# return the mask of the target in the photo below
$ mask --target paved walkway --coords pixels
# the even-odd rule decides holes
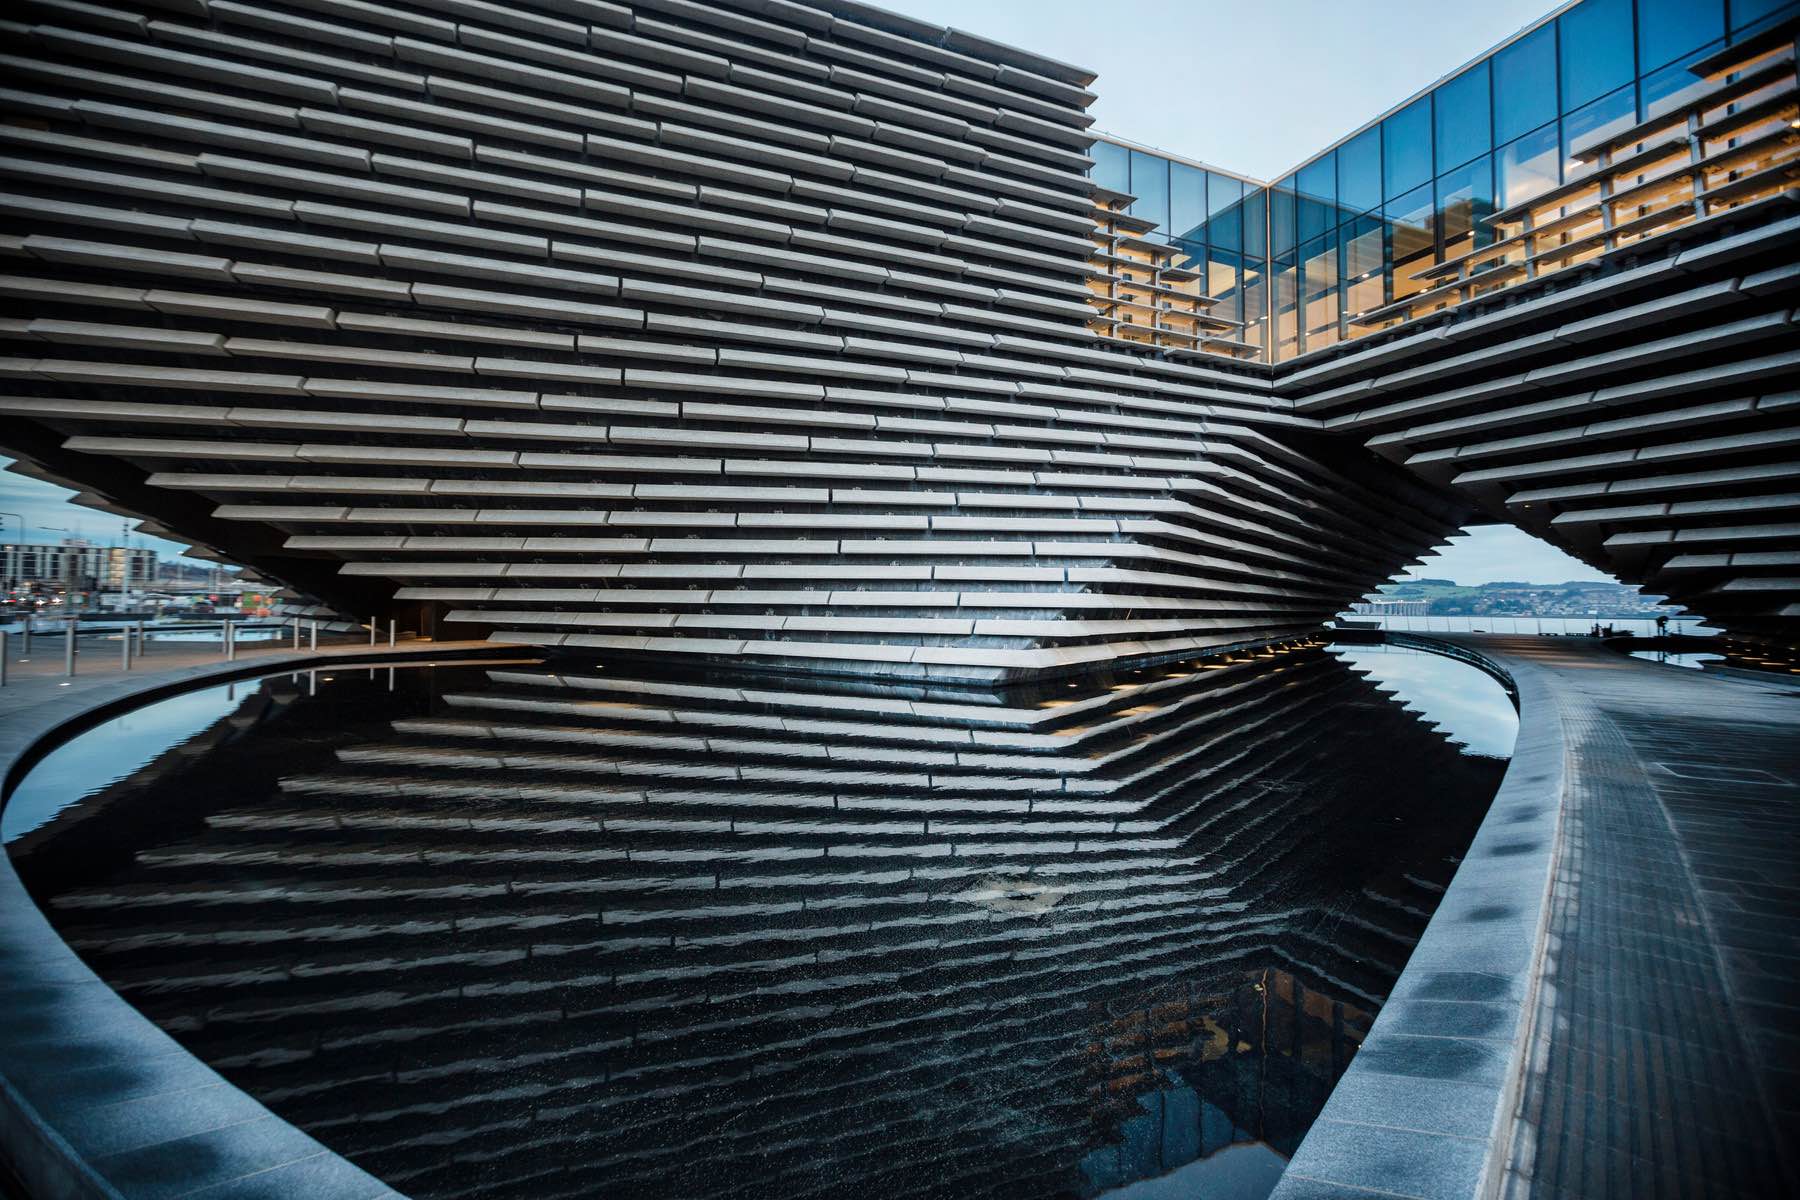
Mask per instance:
[[[1546,948],[1505,1185],[1508,1197],[1782,1197],[1800,1194],[1793,1151],[1800,1142],[1800,688],[1781,678],[1724,677],[1637,660],[1579,639],[1463,638],[1512,670],[1546,672],[1567,742],[1567,769],[1561,839],[1549,904]]]
[[[1522,718],[1511,766],[1469,851],[1371,1031],[1278,1185],[1274,1200],[1377,1198],[1544,1200],[1796,1196],[1800,1118],[1800,685],[1785,677],[1708,673],[1633,659],[1587,639],[1432,634],[1418,639],[1477,654],[1504,669],[1516,686]]]

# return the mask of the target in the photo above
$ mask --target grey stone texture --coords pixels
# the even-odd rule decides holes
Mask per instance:
[[[1584,266],[1275,367],[1200,354],[1131,353],[1089,331],[1091,75],[1036,55],[838,0],[810,6],[755,0],[451,1],[417,10],[362,0],[133,4],[29,7],[0,103],[29,119],[5,126],[1,210],[18,232],[4,283],[11,389],[0,445],[38,471],[329,601],[398,603],[397,589],[472,570],[539,572],[541,600],[446,609],[472,633],[551,644],[600,610],[628,624],[676,609],[695,656],[751,641],[828,670],[988,682],[1303,633],[1442,540],[1475,511],[1505,515],[1584,558],[1750,633],[1790,629],[1800,605],[1789,450],[1797,437],[1792,338],[1800,223],[1786,198],[1719,212]],[[367,513],[368,540],[344,541],[323,516],[257,520],[255,500],[277,477],[314,493],[325,514],[427,472],[449,484],[632,486],[648,475],[747,489],[805,480],[827,498],[718,501],[632,494],[638,521],[679,525],[699,510],[731,518],[703,549],[611,546],[539,557],[522,515],[512,538],[420,560],[422,512]],[[553,586],[601,567],[653,587],[671,572],[820,568],[746,532],[770,524],[831,533],[859,550],[838,562],[910,600],[821,630],[785,622],[820,616],[770,587],[764,607],[785,621],[744,638],[709,638],[704,602],[571,601]],[[882,626],[905,608],[960,629],[971,604],[912,566],[994,570],[1024,558],[1050,571],[1119,570],[1105,609],[1073,575],[1052,595],[996,577],[968,636]],[[1051,541],[1025,519],[1057,504],[1111,523]],[[178,466],[202,485],[125,487]],[[1155,521],[1125,519],[1147,495],[1172,502]],[[880,501],[846,505],[837,493],[879,481]],[[888,421],[952,416],[937,433]],[[331,445],[302,445],[302,429],[332,430]]]
[[[152,518],[164,493],[211,516],[192,536],[278,580],[306,575],[309,595],[428,597],[470,632],[558,645],[594,622],[660,632],[658,648],[714,656],[722,645],[829,669],[985,681],[1281,637],[1306,628],[1441,538],[1466,509],[1399,474],[1354,472],[1285,440],[1303,426],[1261,369],[1186,366],[1096,349],[1086,329],[1088,75],[1024,52],[839,4],[450,2],[419,12],[355,0],[310,0],[277,8],[225,1],[135,14],[68,4],[47,10],[16,63],[47,126],[12,138],[5,167],[24,238],[4,294],[30,308],[0,441],[38,470]],[[710,572],[755,580],[743,601],[773,617],[755,628],[664,582]],[[587,522],[583,487],[610,495],[606,524],[685,532],[648,539],[541,537],[543,525]],[[777,582],[793,573],[878,586],[889,602],[820,605]],[[539,582],[502,599],[439,597],[464,577],[518,573]],[[1162,562],[1160,573],[1119,571],[1103,593],[1070,574],[1128,560]],[[484,538],[462,537],[458,494],[485,494]],[[1154,523],[1122,521],[1147,493],[1184,500]],[[1052,594],[1004,574],[1024,559],[1061,582]],[[597,573],[630,582],[599,597],[565,585]],[[150,479],[127,503],[107,490],[117,471]],[[1083,524],[1049,521],[1046,505],[1086,512]],[[1019,404],[1029,382],[1063,390]],[[940,412],[973,418],[904,426]]]

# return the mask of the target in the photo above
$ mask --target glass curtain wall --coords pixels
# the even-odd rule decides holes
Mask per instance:
[[[1096,181],[1137,196],[1132,212],[1159,221],[1158,238],[1179,245],[1205,274],[1208,295],[1225,298],[1217,313],[1245,325],[1245,339],[1275,362],[1373,332],[1400,319],[1381,310],[1433,288],[1433,271],[1495,243],[1490,217],[1594,171],[1582,152],[1606,139],[1680,106],[1702,88],[1687,65],[1800,12],[1800,0],[1583,0],[1266,187],[1112,143],[1094,145]],[[1504,265],[1503,246],[1482,261],[1482,267]],[[1412,316],[1437,308],[1428,294]]]
[[[1096,162],[1089,175],[1103,187],[1135,196],[1129,214],[1158,222],[1159,229],[1146,236],[1182,251],[1175,264],[1202,274],[1205,294],[1218,302],[1210,311],[1225,320],[1247,324],[1243,339],[1261,350],[1264,321],[1262,291],[1265,227],[1260,187],[1235,176],[1174,160],[1155,153],[1099,141],[1089,152]]]

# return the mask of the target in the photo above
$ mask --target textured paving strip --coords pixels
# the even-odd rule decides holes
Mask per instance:
[[[1798,1193],[1792,1151],[1800,1124],[1800,774],[1800,688],[1782,679],[1728,678],[1635,660],[1586,642],[1487,638],[1480,647],[1509,666],[1521,661],[1549,670],[1569,746],[1561,851],[1548,916],[1548,941],[1505,1193],[1517,1197],[1698,1197],[1790,1196]]]
[[[1277,1187],[1276,1200],[1363,1196],[1528,1199],[1800,1196],[1794,1149],[1800,1139],[1800,684],[1781,676],[1704,672],[1636,660],[1587,639],[1449,635],[1428,639],[1477,654],[1503,669],[1516,685],[1522,724],[1510,767],[1481,830],[1370,1033]]]

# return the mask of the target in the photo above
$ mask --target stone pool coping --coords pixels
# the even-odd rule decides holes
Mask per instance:
[[[1504,1178],[1514,1112],[1525,1071],[1548,928],[1549,901],[1560,851],[1567,745],[1556,693],[1548,673],[1527,662],[1483,654],[1479,639],[1389,634],[1386,641],[1472,661],[1511,686],[1521,723],[1511,760],[1483,823],[1358,1053],[1285,1170],[1271,1200],[1320,1200],[1324,1197],[1476,1198],[1497,1196]]]
[[[148,1200],[303,1197],[313,1200],[399,1200],[398,1193],[274,1114],[200,1061],[102,982],[61,939],[22,886],[7,854],[0,849],[0,1054],[0,1155],[39,1200]],[[0,720],[0,778],[9,791],[46,748],[108,715],[195,687],[315,667],[521,657],[521,647],[435,643],[394,648],[342,647],[312,652],[261,654],[250,660],[208,663],[86,680],[78,691],[61,692],[51,681],[20,682],[7,689],[10,700],[27,690],[44,695],[42,702],[12,707]]]

